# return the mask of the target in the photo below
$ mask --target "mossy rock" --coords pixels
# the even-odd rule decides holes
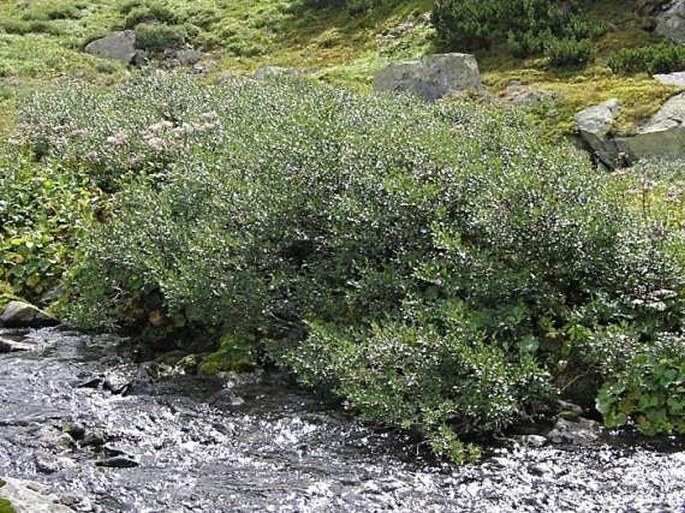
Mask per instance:
[[[202,356],[195,354],[191,354],[183,357],[176,362],[175,366],[183,370],[187,374],[193,374],[197,373],[200,364],[202,360]]]
[[[252,352],[251,344],[243,340],[238,339],[232,336],[224,336],[221,340],[220,345],[218,350],[203,357],[197,369],[199,375],[213,375],[222,372],[248,372],[254,370],[256,365]]]
[[[4,499],[0,499],[0,513],[16,513],[16,511],[12,505],[8,500]],[[5,483],[3,480],[2,482],[3,486]]]
[[[15,301],[24,301],[23,299],[15,295],[10,292],[5,292],[5,290],[0,283],[0,314],[4,310],[8,303]]]

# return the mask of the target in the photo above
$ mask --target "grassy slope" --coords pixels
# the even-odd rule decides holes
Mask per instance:
[[[206,60],[214,73],[248,73],[265,63],[304,68],[325,80],[368,92],[376,71],[389,61],[422,55],[436,50],[431,43],[432,30],[427,16],[432,0],[400,0],[384,2],[366,13],[351,13],[346,9],[306,7],[305,0],[258,0],[251,2],[236,0],[161,0],[176,12],[187,13],[192,21],[211,14],[212,23],[206,25],[198,40],[211,47]],[[78,77],[90,80],[116,80],[124,70],[122,66],[90,57],[79,51],[85,42],[114,28],[121,28],[125,20],[119,8],[132,0],[0,0],[0,98],[11,99],[17,92],[48,80]],[[558,92],[559,100],[553,104],[538,108],[536,114],[562,133],[571,130],[572,114],[585,107],[616,96],[626,105],[618,129],[630,132],[640,120],[650,115],[678,89],[659,85],[648,76],[616,77],[604,66],[608,55],[617,47],[645,44],[655,40],[653,36],[640,29],[641,21],[634,12],[632,0],[604,0],[589,3],[592,14],[616,26],[599,43],[599,57],[595,65],[581,72],[559,73],[547,70],[541,60],[513,60],[496,51],[480,56],[485,82],[496,95],[503,95],[509,82],[515,79],[533,88]],[[35,29],[27,34],[8,34],[1,31],[17,31],[16,25]]]

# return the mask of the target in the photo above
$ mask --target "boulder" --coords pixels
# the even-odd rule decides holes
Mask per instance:
[[[375,80],[374,89],[378,92],[405,92],[414,94],[428,101],[433,101],[446,97],[471,92],[481,93],[485,90],[482,85],[478,64],[475,57],[471,54],[455,53],[426,56],[418,60],[405,61],[392,64],[379,72]]]
[[[679,44],[685,44],[685,0],[674,0],[667,9],[656,16],[656,33],[670,40]]]
[[[192,66],[196,64],[200,61],[202,57],[202,53],[200,51],[190,48],[186,49],[176,50],[175,53],[174,58],[179,61],[180,64],[185,65]]]
[[[619,151],[628,155],[634,160],[639,160],[645,158],[685,158],[685,92],[670,98],[655,115],[631,137],[617,138],[616,141]]]
[[[559,418],[553,428],[547,435],[547,439],[556,444],[567,444],[585,446],[590,445],[598,441],[602,433],[601,425],[595,421],[579,417],[576,421]]]
[[[139,466],[139,464],[136,460],[131,457],[127,456],[116,456],[114,457],[106,458],[95,461],[95,465],[99,467],[118,468],[133,468]]]
[[[666,74],[657,74],[653,75],[653,78],[662,84],[672,86],[676,86],[685,88],[685,71]]]
[[[13,338],[8,337],[0,336],[0,353],[24,352],[36,350],[36,345],[27,342],[23,340],[17,340]]]
[[[0,499],[8,500],[16,513],[73,513],[72,509],[58,503],[59,499],[49,488],[39,483],[23,480],[8,478],[0,479]]]
[[[614,121],[615,117],[621,106],[620,100],[612,99],[597,105],[586,109],[578,113],[575,117],[575,123],[576,133],[580,138],[589,148],[599,161],[610,168],[616,167],[617,160],[619,152],[616,144],[609,134]]]
[[[0,325],[9,328],[39,328],[59,325],[59,321],[36,307],[30,304],[20,301],[12,301],[6,305],[4,312],[0,316]]]
[[[85,48],[85,52],[98,57],[103,58],[117,60],[127,63],[132,63],[136,56],[136,39],[135,34],[132,30],[114,32],[104,37],[95,40],[89,43]]]
[[[555,100],[556,96],[553,92],[533,90],[529,90],[514,94],[511,98],[511,102],[512,104],[524,107],[532,107],[537,105],[551,102]]]

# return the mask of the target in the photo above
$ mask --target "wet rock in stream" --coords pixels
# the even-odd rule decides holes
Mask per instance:
[[[133,365],[129,355],[120,353],[113,337],[91,337],[49,329],[28,333],[25,340],[40,350],[0,354],[0,475],[45,483],[71,510],[99,512],[380,512],[529,512],[552,511],[623,512],[682,511],[685,504],[685,452],[675,441],[663,452],[643,446],[594,440],[581,447],[561,438],[556,445],[536,433],[520,436],[491,449],[483,464],[458,467],[430,464],[417,455],[416,446],[397,433],[373,431],[273,375],[236,376],[228,381],[180,374],[170,377],[150,376],[152,367]],[[107,379],[133,384],[128,394],[116,394],[102,386]],[[95,377],[102,378],[95,387],[82,386]]]

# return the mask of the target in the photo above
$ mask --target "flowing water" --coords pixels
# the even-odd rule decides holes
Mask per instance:
[[[536,448],[506,442],[481,464],[458,467],[432,464],[416,457],[414,445],[397,433],[373,431],[273,374],[221,380],[178,375],[167,379],[155,379],[155,366],[133,364],[113,337],[90,337],[55,329],[22,333],[1,332],[2,336],[20,338],[36,347],[35,351],[0,354],[0,475],[44,482],[59,492],[62,501],[77,511],[112,512],[423,512],[600,512],[685,512],[685,452],[676,447],[660,452],[643,447],[603,443],[592,447],[547,446]],[[62,433],[69,430],[77,442]]]

